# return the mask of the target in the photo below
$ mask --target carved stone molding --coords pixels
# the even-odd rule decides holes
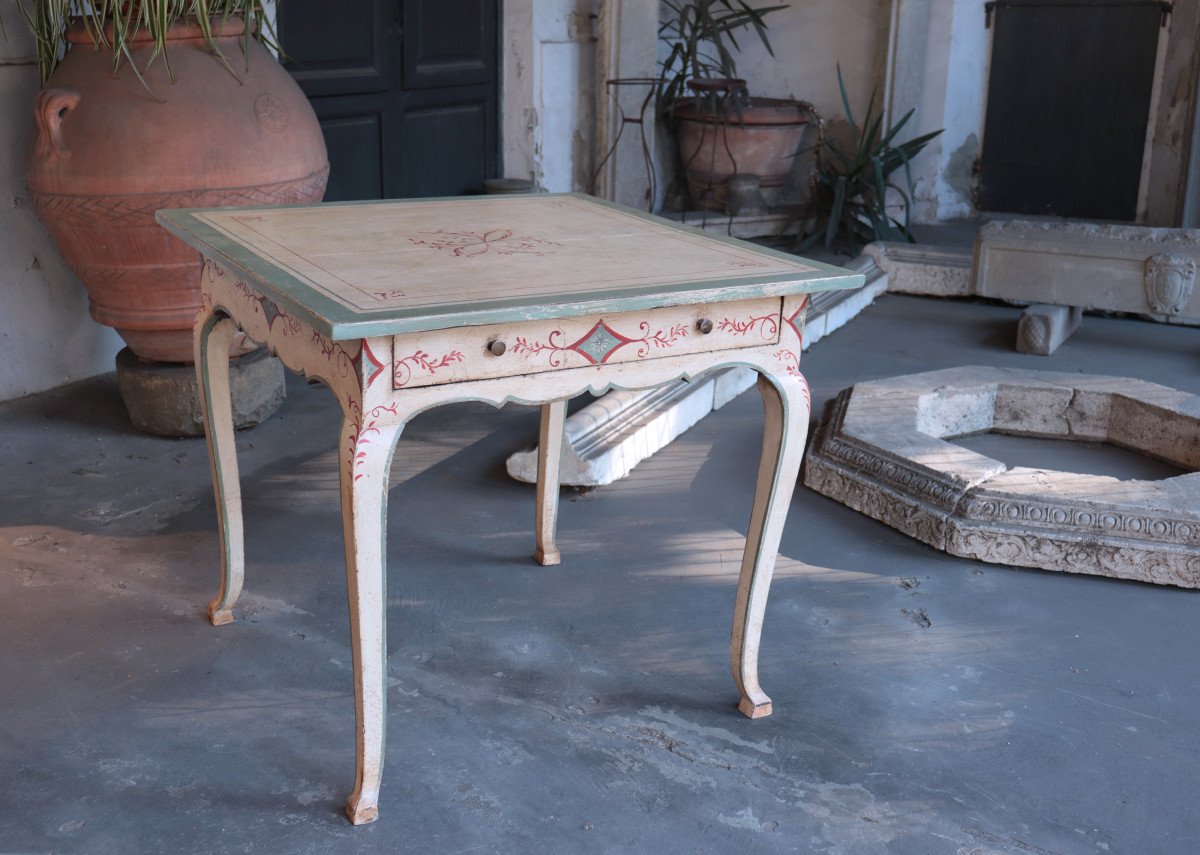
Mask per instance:
[[[863,383],[844,391],[830,404],[810,446],[804,477],[808,486],[929,545],[955,555],[997,563],[1200,588],[1200,472],[1200,397],[1133,379],[989,368],[967,367]],[[1031,436],[1102,440],[1169,461],[1189,473],[1157,481],[1129,481],[1057,471],[1011,468],[953,443],[953,437],[982,429]]]
[[[1180,314],[1189,301],[1194,290],[1196,273],[1196,262],[1192,257],[1176,253],[1160,253],[1146,259],[1144,283],[1147,301],[1153,313],[1174,316]]]

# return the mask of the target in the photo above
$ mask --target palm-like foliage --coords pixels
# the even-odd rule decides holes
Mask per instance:
[[[63,56],[66,46],[66,32],[73,21],[80,20],[97,48],[110,48],[114,55],[114,71],[127,61],[140,80],[144,70],[161,58],[172,78],[166,44],[166,33],[172,25],[182,21],[194,20],[198,23],[214,56],[233,74],[233,68],[217,48],[212,23],[236,16],[244,20],[243,39],[258,38],[271,47],[278,47],[272,25],[261,0],[132,0],[11,0],[19,8],[36,39],[39,68],[43,83],[47,80]],[[151,35],[154,46],[150,56],[141,68],[134,62],[131,47],[135,36],[144,31]]]
[[[913,115],[912,109],[890,127],[884,128],[882,106],[876,104],[876,94],[872,94],[861,126],[855,121],[839,66],[837,73],[840,91],[850,130],[848,145],[828,138],[818,150],[812,206],[813,219],[796,246],[801,250],[822,241],[828,249],[836,242],[855,247],[877,240],[914,240],[909,229],[913,189],[910,162],[927,144],[943,131],[937,130],[896,144],[895,139]],[[887,212],[888,190],[898,197],[904,210],[902,220]],[[902,166],[904,170],[904,188],[894,182],[891,177]]]
[[[710,78],[733,79],[737,77],[735,53],[741,49],[737,41],[737,31],[752,29],[770,55],[774,56],[763,19],[770,12],[788,8],[784,5],[753,7],[743,0],[663,0],[663,5],[669,13],[659,26],[658,36],[671,47],[660,69],[657,94],[660,111],[669,114],[675,106],[687,97],[688,80]]]

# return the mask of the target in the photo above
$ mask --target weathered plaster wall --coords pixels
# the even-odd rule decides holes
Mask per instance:
[[[900,140],[942,128],[943,132],[912,163],[915,191],[913,215],[917,222],[932,222],[968,217],[974,213],[972,194],[974,179],[972,168],[980,152],[986,95],[989,33],[985,26],[984,5],[974,0],[895,0],[892,13],[894,18],[888,64],[888,102],[893,121],[912,109],[916,111],[900,136]]]
[[[655,152],[658,147],[658,125],[652,120],[654,107],[645,100],[652,90],[644,84],[606,86],[606,80],[650,80],[656,75],[659,0],[600,0],[597,24],[597,82],[607,90],[596,93],[596,137],[593,148],[596,165],[595,193],[602,197],[638,208],[652,210],[660,206],[663,188],[656,178],[663,173],[660,167],[651,172],[646,163],[646,151]],[[626,121],[640,117],[647,120],[636,125]]]
[[[596,163],[596,107],[603,94],[603,74],[597,73],[596,20],[602,0],[511,0],[504,5],[503,143],[506,176],[531,178],[547,191],[588,190]],[[753,93],[778,97],[795,97],[812,102],[824,116],[834,117],[843,113],[835,69],[840,61],[847,86],[858,106],[865,106],[872,90],[881,87],[887,41],[889,0],[811,0],[771,14],[767,21],[775,56],[770,56],[752,33],[740,37],[739,73],[750,81]],[[658,0],[603,0],[603,4],[619,3],[629,9],[613,18],[641,22],[650,14],[657,18]],[[629,168],[644,171],[639,148],[631,157]],[[622,69],[638,65],[629,56],[622,56],[619,64]],[[641,41],[627,33],[623,41],[628,45]]]
[[[0,12],[8,38],[0,37],[0,400],[11,399],[79,379],[113,370],[113,358],[123,344],[113,331],[90,320],[84,288],[64,264],[55,245],[28,203],[25,184],[24,159],[33,135],[32,103],[38,84],[32,41],[10,3],[1,3]]]
[[[805,0],[767,15],[768,33],[775,55],[768,54],[755,34],[749,33],[737,38],[743,49],[737,58],[739,75],[747,80],[752,94],[771,97],[791,97],[812,103],[825,118],[844,115],[837,79],[837,68],[839,63],[853,109],[864,110],[873,89],[882,92],[883,67],[887,43],[890,0]]]
[[[588,190],[595,162],[594,151],[595,108],[597,93],[595,21],[599,0],[510,0],[503,8],[503,55],[502,122],[504,171],[506,176],[532,179],[543,189],[554,192]]]

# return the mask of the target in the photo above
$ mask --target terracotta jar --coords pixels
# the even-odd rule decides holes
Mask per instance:
[[[322,199],[328,175],[328,160],[322,134],[310,104],[290,76],[259,43],[250,38],[248,56],[243,51],[241,19],[212,22],[217,43],[233,72],[212,56],[197,24],[178,24],[166,34],[173,83],[161,56],[144,74],[146,88],[125,61],[115,75],[111,49],[95,50],[89,35],[77,24],[67,36],[72,46],[37,98],[35,116],[39,133],[26,165],[31,198],[67,261],[88,289],[93,319],[115,328],[135,353],[146,360],[192,362],[191,326],[200,306],[198,253],[157,225],[153,216],[159,208],[316,202]],[[134,62],[143,70],[154,44],[144,31],[133,47]]]
[[[689,102],[676,107],[674,115],[678,122],[679,150],[693,203],[702,208],[723,209],[725,192],[730,179],[736,174],[757,176],[762,188],[775,188],[783,185],[791,170],[809,118],[804,106],[797,101],[754,97],[747,106],[729,107],[713,113]]]

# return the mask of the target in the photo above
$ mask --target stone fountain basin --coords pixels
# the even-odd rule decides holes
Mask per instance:
[[[805,485],[949,554],[1003,564],[1128,579],[1193,588],[1200,587],[1200,460],[1200,396],[1130,378],[970,366],[860,383],[840,393],[830,404],[809,448],[804,475]],[[954,443],[953,438],[988,431],[1034,437],[1108,443],[1166,461],[1188,473],[1160,480],[1134,480],[1053,470],[1012,467]]]

